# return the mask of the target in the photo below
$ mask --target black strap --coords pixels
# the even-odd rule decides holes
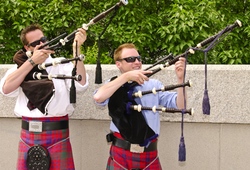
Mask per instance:
[[[42,122],[42,131],[48,131],[55,130],[68,129],[68,120],[62,120],[64,121],[52,122]],[[29,122],[24,120],[22,120],[22,129],[29,130]]]

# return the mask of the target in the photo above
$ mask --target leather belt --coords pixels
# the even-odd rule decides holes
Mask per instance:
[[[112,141],[112,145],[119,147],[134,153],[140,153],[153,151],[157,150],[157,140],[153,142],[150,143],[148,147],[143,147],[138,144],[133,144],[128,141],[118,138],[114,136]]]
[[[55,122],[48,122],[32,121],[28,121],[22,120],[22,129],[28,130],[32,132],[37,132],[48,131],[55,130],[68,129],[68,120],[59,121]]]

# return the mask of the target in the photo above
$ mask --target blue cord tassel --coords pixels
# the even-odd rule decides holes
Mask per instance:
[[[186,161],[186,150],[185,146],[184,137],[182,136],[180,140],[179,149],[179,161],[182,161],[180,162],[185,161]]]
[[[203,114],[210,115],[210,104],[209,100],[208,91],[209,90],[205,89],[204,94],[202,106],[203,110]]]

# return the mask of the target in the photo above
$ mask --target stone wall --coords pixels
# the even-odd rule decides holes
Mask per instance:
[[[186,80],[190,80],[192,83],[192,87],[187,87],[187,108],[194,108],[194,116],[185,115],[185,122],[199,122],[222,123],[250,123],[250,111],[248,98],[250,100],[250,67],[247,65],[208,65],[207,86],[211,108],[210,115],[204,115],[202,109],[202,102],[204,94],[204,84],[205,80],[204,73],[204,65],[187,65]],[[84,93],[77,94],[76,109],[74,115],[70,118],[75,119],[84,119],[109,120],[107,109],[101,110],[95,106],[92,98],[94,90],[101,85],[95,84],[95,75],[96,65],[86,65],[87,72],[89,75],[89,82],[90,84],[88,90]],[[13,109],[15,102],[15,98],[7,98],[1,95],[0,96],[0,117],[14,117],[13,113]],[[159,72],[151,77],[161,80],[165,86],[166,85],[175,84],[176,80],[173,66]],[[111,77],[119,74],[115,65],[102,65],[102,78],[104,82]],[[180,114],[162,113],[161,121],[166,121],[175,122],[180,120]],[[0,65],[0,77],[2,77],[7,68],[14,66],[12,65]]]

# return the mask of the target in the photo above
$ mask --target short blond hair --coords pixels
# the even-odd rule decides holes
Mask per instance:
[[[120,45],[114,52],[114,56],[113,57],[114,61],[118,61],[121,57],[122,50],[125,48],[129,48],[136,49],[137,50],[136,46],[132,43],[127,43]]]

